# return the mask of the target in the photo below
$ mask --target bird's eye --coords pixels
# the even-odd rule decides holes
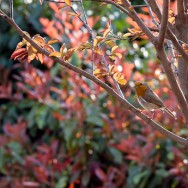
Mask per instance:
[[[142,85],[142,83],[139,84]]]

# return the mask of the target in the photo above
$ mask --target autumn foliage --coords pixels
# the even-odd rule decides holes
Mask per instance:
[[[44,50],[48,52],[49,56],[40,52],[25,39],[21,40],[12,52],[10,57],[14,62],[12,68],[0,65],[0,121],[1,125],[0,130],[0,187],[31,188],[39,187],[64,188],[85,188],[119,188],[123,187],[134,188],[154,188],[163,187],[184,188],[188,187],[188,163],[186,147],[175,142],[156,131],[148,124],[137,117],[127,109],[123,107],[121,103],[111,96],[101,87],[73,71],[60,66],[53,58],[59,58],[65,62],[80,68],[90,73],[104,82],[115,90],[119,87],[126,99],[136,106],[140,108],[136,100],[133,82],[137,80],[147,81],[160,97],[164,99],[165,105],[171,110],[176,112],[177,121],[164,112],[156,111],[155,120],[162,122],[165,128],[185,138],[188,132],[183,123],[183,117],[177,105],[175,96],[170,88],[161,64],[156,60],[154,50],[143,31],[130,19],[126,16],[124,21],[128,22],[127,28],[122,28],[121,34],[115,34],[119,31],[114,20],[107,19],[102,25],[100,21],[102,15],[92,15],[87,19],[87,23],[90,28],[95,28],[96,32],[92,33],[94,38],[91,43],[91,33],[84,31],[85,24],[80,20],[82,11],[74,12],[70,9],[72,4],[70,0],[65,0],[65,4],[49,3],[48,8],[53,16],[49,17],[40,17],[39,21],[42,26],[41,34],[23,32]],[[171,11],[169,15],[169,23],[174,24],[176,11],[174,3],[171,3]],[[148,20],[148,10],[144,6],[140,11],[139,15],[146,23]],[[154,34],[158,35],[157,28],[149,22],[147,26],[152,28]],[[98,9],[103,9],[107,5],[103,4]],[[146,111],[146,115],[151,116],[151,113]],[[188,46],[183,45],[185,52]],[[120,0],[115,3],[121,4]],[[44,2],[40,1],[43,7]],[[179,58],[177,53],[175,58]]]

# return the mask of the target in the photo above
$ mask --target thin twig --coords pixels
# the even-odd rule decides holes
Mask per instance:
[[[148,8],[149,12],[150,15],[153,23],[159,28],[159,24],[156,20],[154,16],[150,6],[149,5],[147,0],[144,0]]]
[[[185,15],[184,2],[184,0],[177,0],[177,4],[178,16],[179,17],[182,19],[184,19]]]
[[[167,39],[167,44],[171,57],[171,64],[175,75],[179,74],[178,73],[177,68],[175,65],[175,64],[177,60],[176,61],[174,50],[173,45],[171,41]]]
[[[162,47],[164,43],[165,36],[167,28],[168,19],[169,11],[169,5],[170,1],[168,0],[164,0],[163,3],[163,10],[162,17],[161,21],[159,34],[158,41],[157,43],[158,47]]]
[[[92,74],[94,74],[94,40],[96,36],[92,29],[90,27],[87,20],[88,20],[85,10],[83,3],[83,2],[84,1],[80,0],[80,2],[82,10],[84,16],[85,22],[86,25],[89,26],[89,31],[91,35],[92,40],[91,44],[92,42],[92,57],[91,61],[92,65]]]
[[[122,98],[124,98],[124,96],[121,90],[119,85],[115,79],[114,79],[112,75],[111,77],[115,85],[117,91]],[[102,50],[102,48],[99,44],[99,48],[102,55],[102,61],[103,61],[105,65],[108,70],[109,73],[110,71],[109,66],[106,60]]]
[[[170,39],[177,50],[182,56],[185,60],[184,63],[188,64],[188,53],[187,55],[179,42],[177,38],[174,34],[172,30],[171,26],[170,24],[170,28],[168,25],[167,30],[167,37]],[[159,7],[156,1],[154,0],[147,0],[154,13],[156,14],[159,20],[161,20],[162,15],[160,11]]]
[[[13,13],[13,0],[9,0],[10,12],[10,18],[13,19],[14,19],[13,16],[14,18]]]

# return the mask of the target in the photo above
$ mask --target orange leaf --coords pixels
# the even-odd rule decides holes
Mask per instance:
[[[38,33],[37,35],[33,36],[33,40],[38,44],[41,46],[44,46],[45,44],[45,38],[41,37]]]
[[[113,47],[116,45],[114,41],[112,40],[108,40],[104,42],[108,45],[108,46]]]
[[[110,73],[112,73],[115,68],[115,65],[110,65],[109,68]]]
[[[49,57],[54,57],[61,58],[62,56],[60,52],[53,52],[51,53],[50,53]]]
[[[71,0],[65,0],[65,3],[69,6],[71,6]]]
[[[111,52],[114,52],[118,47],[119,46],[114,46],[111,50]]]
[[[54,44],[60,42],[60,41],[56,39],[52,39],[48,41],[47,44],[49,45]]]
[[[118,79],[118,83],[122,85],[124,85],[128,82],[124,79]]]
[[[97,69],[94,71],[94,75],[98,78],[101,78],[109,75],[109,73],[104,69]]]
[[[60,51],[62,55],[63,56],[67,51],[66,44],[65,43],[61,46]]]
[[[16,49],[18,49],[24,46],[25,44],[26,46],[26,42],[27,41],[23,40],[22,41],[18,43]]]
[[[34,60],[36,56],[36,51],[32,50],[35,49],[31,46],[29,46],[28,51],[28,60],[29,64],[32,60]]]
[[[68,12],[67,14],[78,17],[82,14],[81,13],[77,14],[72,12]]]
[[[45,45],[44,48],[51,53],[55,51],[55,49],[50,45]]]
[[[103,37],[106,38],[111,31],[110,27],[109,29],[105,30],[104,34],[103,32]]]
[[[96,47],[100,42],[104,40],[104,37],[97,36],[94,40],[94,47]]]
[[[10,59],[15,59],[13,60],[17,59],[18,56],[26,52],[26,49],[25,48],[21,48],[16,50],[15,50],[11,56]]]
[[[71,56],[72,58],[72,55],[76,49],[77,48],[72,48],[68,50],[65,56],[64,60],[66,61],[70,59]]]
[[[45,57],[44,54],[38,53],[37,52],[37,56],[39,60],[41,63],[42,65]]]

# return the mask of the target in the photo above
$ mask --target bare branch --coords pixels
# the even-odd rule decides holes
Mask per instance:
[[[187,14],[188,8],[188,0],[184,0],[184,5],[186,14]]]
[[[158,28],[159,24],[156,20],[154,16],[150,6],[149,5],[147,0],[144,0],[148,8],[149,12],[150,15],[153,23],[154,23]]]
[[[121,102],[124,107],[128,109],[139,117],[147,123],[147,125],[151,125],[152,127],[153,128],[157,130],[169,138],[183,145],[188,146],[188,140],[172,133],[164,128],[148,117],[140,112],[141,111],[137,109],[132,105],[125,99],[121,98],[113,89],[106,84],[101,81],[94,76],[81,69],[78,68],[70,64],[63,61],[63,60],[56,57],[51,57],[52,59],[60,64],[65,67],[91,80],[95,83],[102,87],[104,89],[110,94],[116,98],[119,102]],[[18,34],[26,40],[39,52],[47,56],[49,56],[50,53],[43,48],[39,46],[28,36],[21,30],[13,20],[6,15],[5,14],[1,16],[5,21],[6,21],[16,30]]]
[[[182,62],[188,64],[188,55],[187,54],[182,47],[177,38],[170,29],[171,28],[168,28],[167,33],[168,38],[171,40],[176,49],[182,56],[185,60],[186,61]]]
[[[168,15],[169,11],[169,2],[171,1],[167,0],[164,0],[163,3],[163,11],[162,16],[160,29],[159,34],[158,41],[157,45],[159,48],[163,46],[166,32],[167,28],[168,18],[169,13]]]
[[[168,26],[167,29],[166,34],[167,32],[167,37],[171,40],[174,46],[177,50],[182,56],[185,60],[186,61],[182,62],[188,64],[188,56],[183,49],[177,38],[174,34],[171,27]],[[154,0],[148,0],[148,3],[152,9],[152,10],[157,16],[159,20],[161,20],[161,16],[162,18],[161,13],[159,7],[156,1]]]
[[[154,0],[147,0],[147,1],[149,5],[152,9],[152,10],[157,16],[160,21],[161,19],[161,12],[159,7],[156,1]]]
[[[10,18],[13,19],[13,0],[9,0],[10,8]]]
[[[171,67],[171,64],[167,58],[167,57],[165,53],[164,48],[161,48],[157,49],[157,56],[160,60],[162,64],[169,81],[170,84],[172,88],[178,102],[180,106],[180,107],[185,119],[185,122],[188,123],[188,108],[186,100],[184,95],[175,77]]]
[[[177,0],[177,4],[178,16],[179,17],[183,19],[184,19],[185,13],[184,4],[184,0]]]
[[[172,42],[171,41],[167,39],[167,44],[171,57],[171,64],[175,75],[177,75],[178,71],[176,65],[175,67],[175,63],[177,59],[176,60],[175,55]]]

